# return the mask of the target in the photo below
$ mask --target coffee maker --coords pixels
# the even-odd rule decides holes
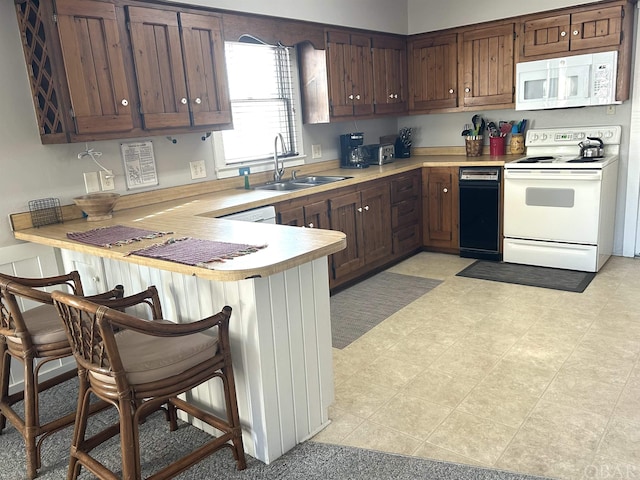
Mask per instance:
[[[357,132],[340,135],[341,159],[340,164],[341,168],[365,168],[369,166],[364,154],[362,147],[364,142],[364,134],[361,132]]]

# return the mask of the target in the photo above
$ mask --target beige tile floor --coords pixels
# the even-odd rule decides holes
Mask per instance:
[[[442,284],[387,319],[343,350],[334,349],[335,401],[330,411],[332,423],[313,440],[564,479],[640,479],[640,259],[612,257],[582,294],[457,277],[456,273],[474,261],[456,256],[424,252],[393,267],[389,271],[443,280]]]

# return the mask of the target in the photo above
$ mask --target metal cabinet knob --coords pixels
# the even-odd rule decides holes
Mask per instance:
[[[360,207],[356,210],[360,213],[364,212],[363,211],[363,208],[361,207]]]
[[[361,97],[358,93],[355,98],[357,99],[355,100],[360,100],[361,98]]]
[[[448,92],[451,94],[455,93],[454,92],[454,89],[450,88]]]
[[[310,228],[314,228],[314,224],[312,222],[308,224],[309,229]]]
[[[563,37],[567,35],[567,32],[566,31],[562,31],[560,34],[561,37]]]
[[[394,94],[389,94],[389,98],[393,99],[394,98]]]
[[[194,102],[199,105],[203,102],[202,101],[201,98],[197,97],[199,98],[196,98]]]
[[[574,30],[573,33],[574,36],[577,36],[579,34],[579,30]]]
[[[444,187],[446,188],[443,188],[443,192],[446,193],[448,192],[448,188]]]
[[[126,107],[126,105],[127,107],[129,103],[127,99],[122,99],[121,102],[122,105]]]
[[[183,97],[184,98],[181,98],[180,102],[182,103],[180,104],[186,105],[188,101],[187,102],[187,98]]]
[[[472,90],[468,87],[466,87],[465,90],[466,93],[470,93],[471,91]]]
[[[370,207],[367,205],[364,207],[365,212],[366,211],[368,211]]]
[[[355,99],[354,98],[354,95],[352,94],[347,97],[351,100]]]
[[[394,99],[397,99],[398,98],[398,94],[394,94]]]

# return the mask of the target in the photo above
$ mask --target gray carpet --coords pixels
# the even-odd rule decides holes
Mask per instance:
[[[580,293],[584,291],[595,276],[595,273],[535,266],[478,260],[455,275],[466,277],[509,283],[545,288]]]
[[[457,480],[533,480],[542,478],[458,464],[434,461],[308,441],[296,447],[269,465],[247,456],[248,468],[240,472],[236,470],[231,451],[227,449],[219,451],[175,478],[182,480],[412,480],[420,479]],[[188,424],[182,423],[177,431],[170,433],[164,418],[160,413],[155,413],[141,427],[142,458],[143,478],[148,476],[183,453],[200,444],[208,438],[207,434]],[[43,467],[40,471],[38,480],[63,480],[66,476],[71,426],[45,439],[43,446]],[[8,426],[0,439],[0,480],[17,480],[25,478],[24,445],[22,438],[12,426]],[[69,411],[75,405],[76,387],[74,381],[68,385],[56,387],[42,395],[47,406],[42,414],[48,419],[52,418],[49,414]],[[119,464],[119,445],[115,438],[93,451],[108,467],[117,469]],[[103,412],[92,417],[93,421],[105,425],[114,420],[116,416],[111,412]],[[95,478],[82,468],[81,480]]]
[[[334,348],[342,349],[387,318],[426,293],[441,283],[442,281],[388,272],[381,272],[336,294],[331,296],[331,306],[332,344]]]

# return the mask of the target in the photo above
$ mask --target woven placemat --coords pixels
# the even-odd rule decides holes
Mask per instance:
[[[110,248],[114,246],[119,246],[128,244],[145,239],[151,239],[160,237],[166,235],[172,234],[174,232],[161,232],[120,225],[113,225],[115,226],[102,227],[83,232],[73,232],[67,233],[67,238],[83,243]]]
[[[162,243],[131,252],[127,255],[135,255],[171,261],[188,265],[211,268],[210,263],[221,262],[241,256],[253,253],[267,246],[265,245],[260,246],[245,244],[237,244],[184,237],[176,239],[172,238]]]

